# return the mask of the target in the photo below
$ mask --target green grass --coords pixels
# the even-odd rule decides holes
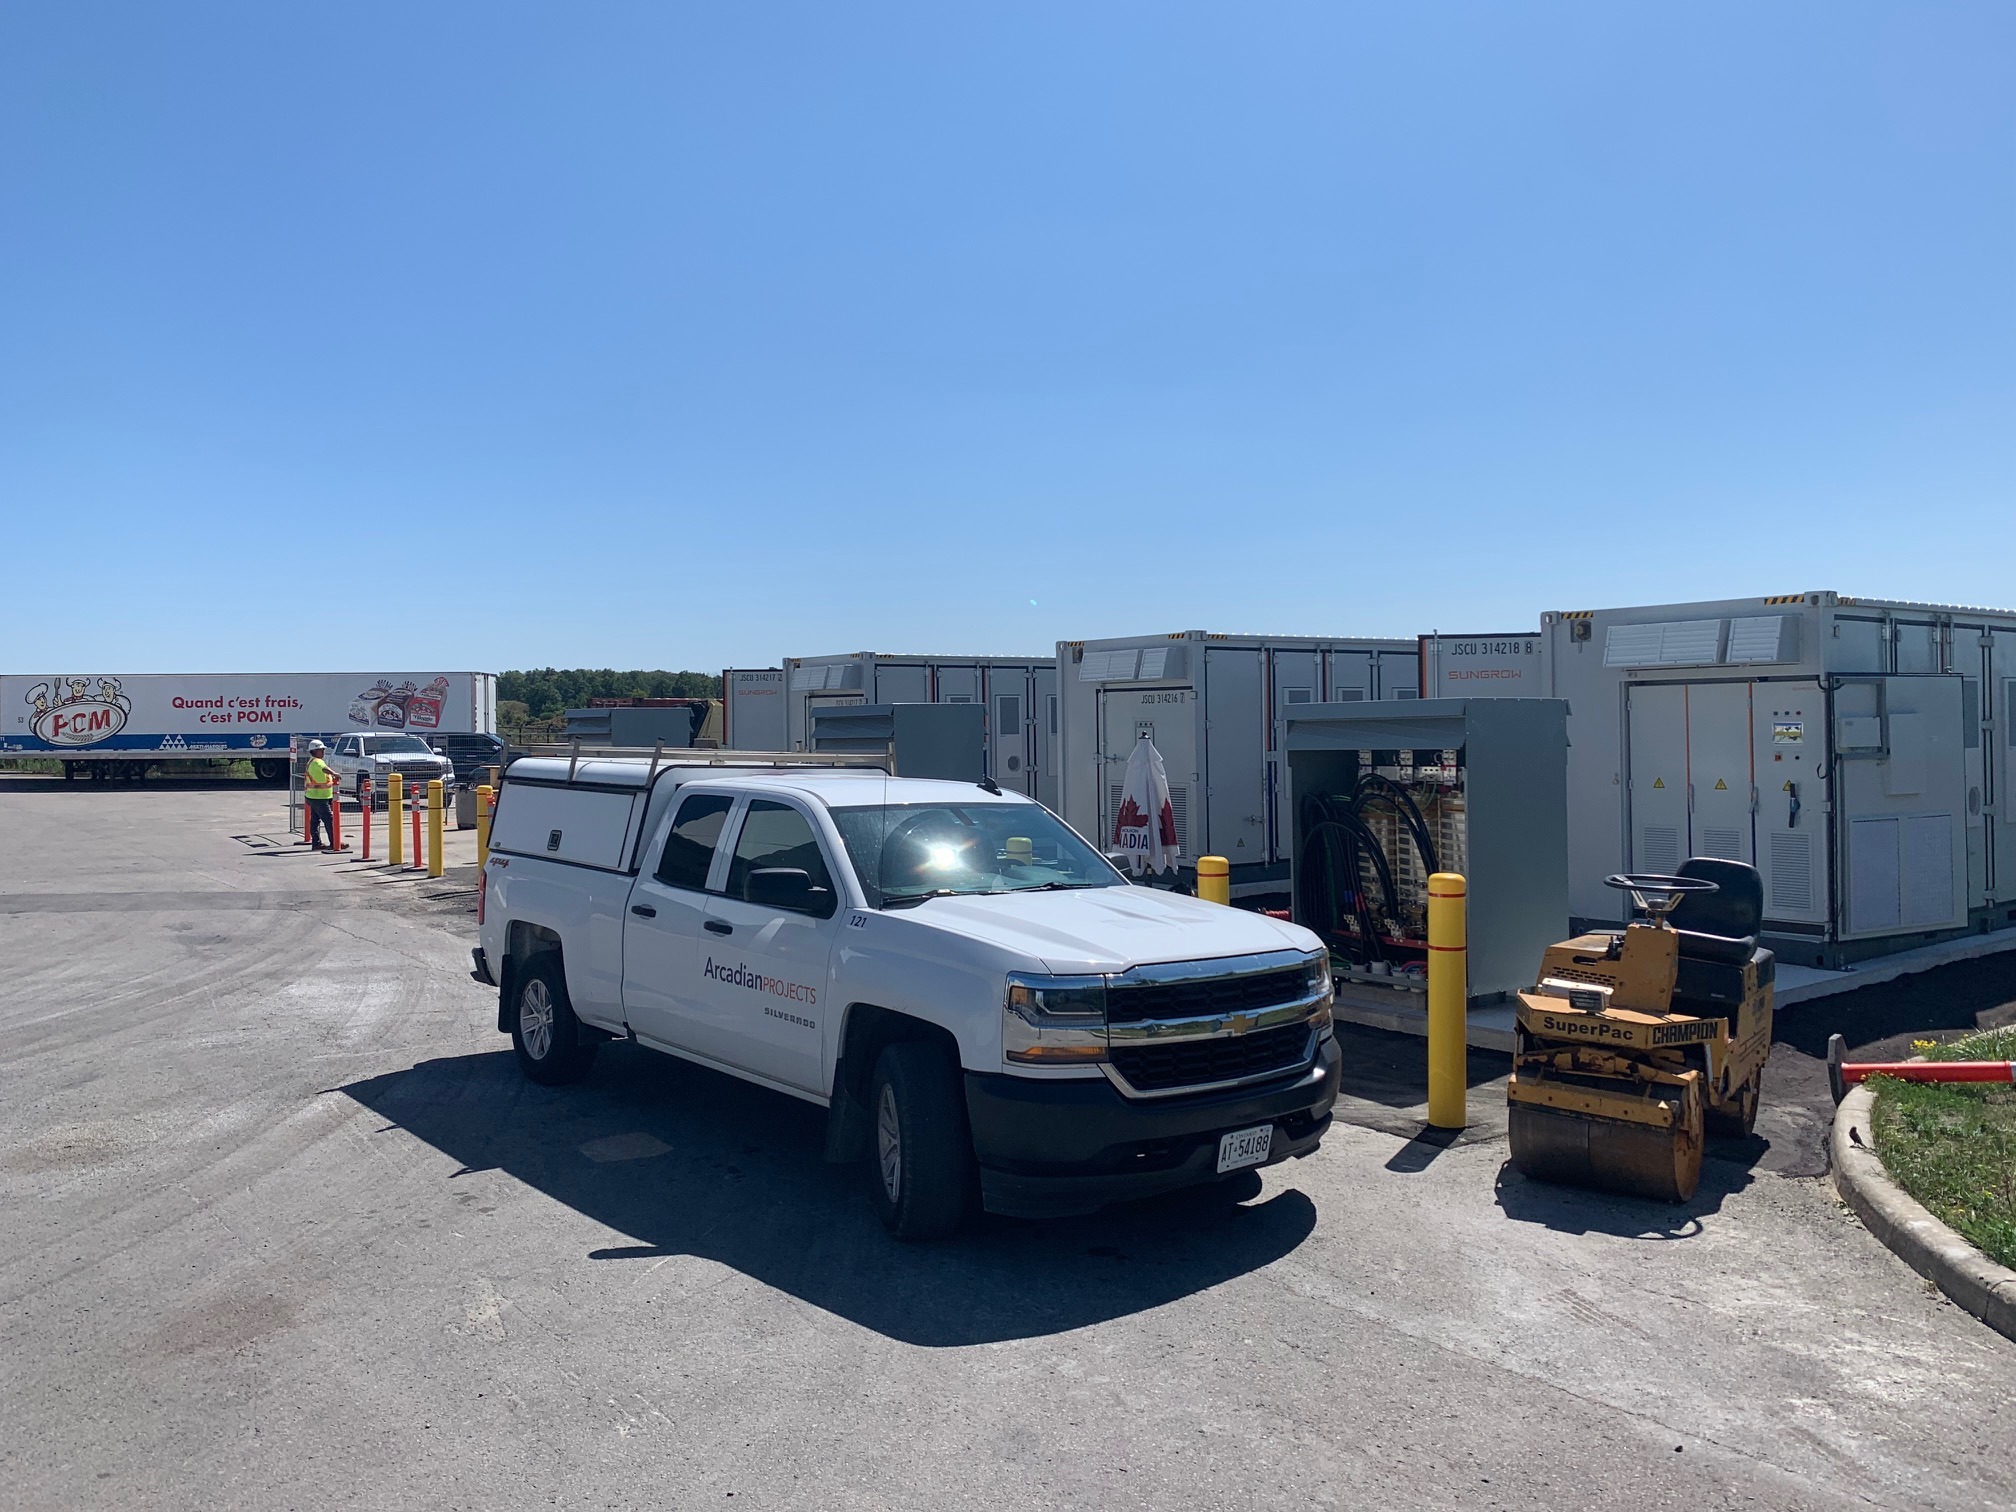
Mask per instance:
[[[1893,1178],[1941,1219],[2002,1265],[2016,1267],[2016,1087],[2008,1083],[1933,1085],[1876,1078],[1873,1130],[1877,1150]],[[1917,1048],[1931,1060],[2016,1060],[2016,1026],[1969,1035],[1933,1047],[1917,1041]]]

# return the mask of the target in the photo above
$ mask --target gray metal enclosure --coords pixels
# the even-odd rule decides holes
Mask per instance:
[[[1103,848],[1110,839],[1127,757],[1142,732],[1149,734],[1166,761],[1184,874],[1192,876],[1198,855],[1219,854],[1230,862],[1234,894],[1251,897],[1286,890],[1288,837],[1281,822],[1283,722],[1290,711],[1308,704],[1417,697],[1418,657],[1416,640],[1209,634],[1192,631],[1059,644],[1061,813],[1069,824]]]
[[[1464,874],[1468,892],[1469,991],[1472,1002],[1491,1002],[1532,984],[1542,949],[1567,935],[1569,917],[1567,758],[1567,705],[1551,698],[1500,698],[1315,705],[1295,710],[1286,718],[1287,814],[1294,815],[1307,794],[1350,794],[1365,773],[1374,773],[1413,789],[1431,823],[1441,869]],[[1389,850],[1406,917],[1395,954],[1411,962],[1424,956],[1427,872],[1397,832]],[[1295,919],[1333,940],[1333,920],[1306,917],[1300,870],[1307,860],[1299,842],[1293,856]],[[1290,822],[1291,839],[1299,841],[1303,830]]]
[[[2016,815],[2011,812],[2012,701],[2016,701],[2016,613],[1812,594],[1547,614],[1541,627],[1547,690],[1570,703],[1571,904],[1579,919],[1610,922],[1621,910],[1600,879],[1616,869],[1667,870],[1690,854],[1754,863],[1764,876],[1766,933],[1787,962],[1827,966],[2016,921]]]
[[[983,708],[985,773],[1006,789],[1024,793],[1054,808],[1057,800],[1056,763],[1056,664],[1052,658],[895,655],[863,652],[785,659],[785,739],[788,749],[807,750],[813,711],[861,705],[975,703]]]
[[[986,728],[980,705],[928,704],[895,704],[813,708],[809,749],[818,753],[862,753],[883,757],[897,776],[978,783],[985,775]]]

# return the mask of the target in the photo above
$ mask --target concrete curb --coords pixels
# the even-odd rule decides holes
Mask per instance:
[[[1872,1233],[1917,1272],[1933,1282],[1949,1298],[2006,1337],[2016,1341],[2016,1271],[1997,1264],[1927,1210],[1890,1177],[1873,1149],[1873,1089],[1861,1084],[1851,1089],[1836,1111],[1829,1139],[1833,1176],[1838,1193]],[[1860,1144],[1850,1139],[1850,1130],[1859,1131]]]

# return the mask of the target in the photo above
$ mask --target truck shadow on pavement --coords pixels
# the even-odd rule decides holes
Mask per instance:
[[[611,1044],[578,1086],[547,1090],[523,1079],[509,1051],[440,1058],[335,1089],[454,1159],[462,1167],[445,1181],[479,1171],[499,1170],[631,1240],[592,1249],[587,1258],[615,1269],[681,1254],[708,1258],[891,1339],[926,1347],[950,1347],[1049,1335],[1160,1307],[1262,1268],[1295,1250],[1313,1231],[1317,1211],[1307,1195],[1291,1188],[1249,1205],[1238,1202],[1260,1185],[1170,1195],[1079,1218],[1029,1222],[983,1216],[950,1242],[908,1246],[887,1236],[866,1199],[863,1173],[823,1162],[824,1113],[808,1104],[657,1054]],[[1293,1162],[1278,1173],[1293,1181]]]

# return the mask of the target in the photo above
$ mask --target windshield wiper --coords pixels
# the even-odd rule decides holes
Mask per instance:
[[[1109,886],[1110,884],[1099,882],[1057,880],[1025,887],[1012,888],[1005,891],[1020,893],[1039,891],[1076,890]]]
[[[919,892],[896,895],[885,895],[881,906],[885,909],[915,904],[934,898],[962,895],[959,889],[942,888]]]

